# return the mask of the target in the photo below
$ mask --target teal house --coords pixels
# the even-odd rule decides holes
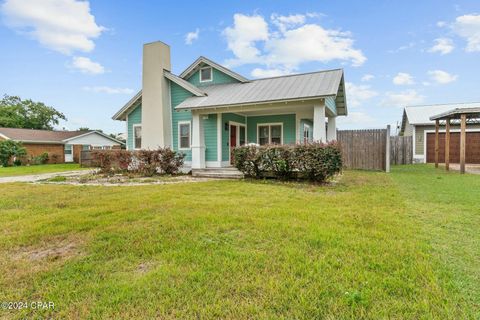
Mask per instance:
[[[248,79],[227,68],[204,57],[200,57],[179,75],[171,73],[170,47],[162,42],[153,42],[143,46],[143,60],[142,90],[138,93],[114,115],[113,119],[127,122],[127,150],[146,149],[155,149],[159,147],[169,147],[186,154],[185,165],[193,169],[231,167],[231,152],[233,148],[246,144],[291,144],[317,141],[328,142],[336,139],[336,117],[347,115],[347,109],[343,70],[339,69],[314,72],[259,79]]]

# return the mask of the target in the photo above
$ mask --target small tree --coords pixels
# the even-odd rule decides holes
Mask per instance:
[[[16,142],[11,140],[5,140],[0,142],[0,162],[2,166],[7,167],[9,164],[12,157],[18,158],[26,155],[26,150],[20,142]]]

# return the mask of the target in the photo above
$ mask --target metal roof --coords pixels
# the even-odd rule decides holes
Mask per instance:
[[[473,108],[480,107],[480,103],[456,103],[452,104],[439,104],[433,105],[413,106],[409,106],[405,107],[405,113],[408,119],[408,122],[413,125],[424,125],[435,124],[430,118],[434,116],[442,113],[447,112],[453,109],[458,109]],[[405,118],[404,120],[401,122],[405,122]]]
[[[471,118],[479,118],[480,116],[480,105],[479,107],[461,108],[457,108],[438,114],[434,116],[430,117],[430,120],[451,119],[459,119],[462,114],[464,114]]]
[[[256,104],[279,101],[310,99],[319,97],[336,96],[340,89],[343,89],[343,70],[339,69],[308,73],[283,76],[253,80],[246,83],[236,83],[216,85],[201,87],[208,96],[202,97],[190,97],[185,100],[176,107],[177,110],[188,109],[198,109],[222,106],[227,106],[247,104]],[[345,101],[341,101],[345,112],[340,114],[346,114],[346,106]]]

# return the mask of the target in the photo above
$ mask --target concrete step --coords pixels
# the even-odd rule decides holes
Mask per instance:
[[[193,169],[192,172],[192,176],[197,177],[221,178],[232,179],[240,179],[244,178],[244,177],[243,173],[242,173],[235,168],[207,168],[205,169]]]

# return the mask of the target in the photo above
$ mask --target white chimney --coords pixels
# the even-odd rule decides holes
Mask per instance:
[[[144,44],[143,51],[142,99],[142,148],[147,149],[156,149],[159,147],[164,147],[171,146],[171,106],[169,90],[169,83],[163,74],[163,70],[171,71],[170,51],[170,47],[162,42],[158,41],[152,43]]]

